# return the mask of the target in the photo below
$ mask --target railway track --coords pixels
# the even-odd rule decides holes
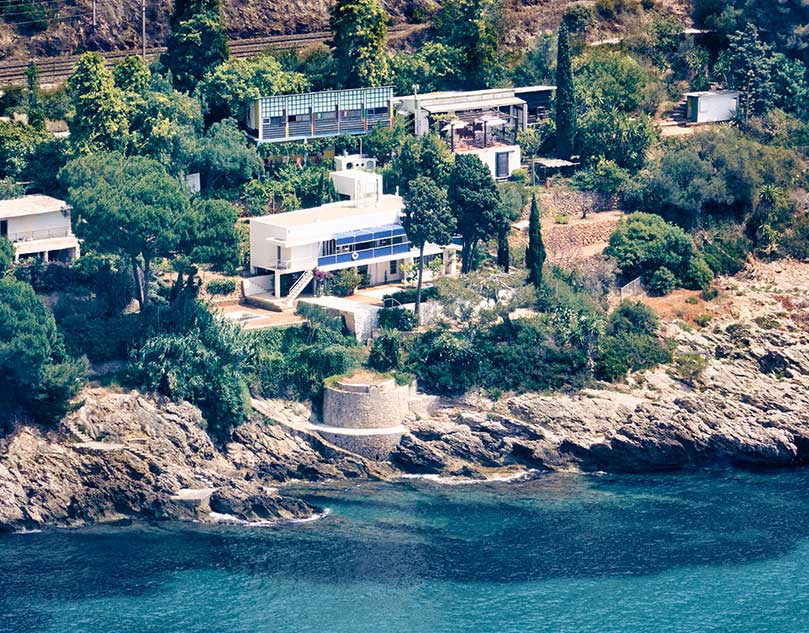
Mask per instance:
[[[36,58],[23,62],[0,63],[0,86],[25,84],[27,68],[32,60],[38,66],[40,83],[44,85],[61,83],[71,74],[79,55],[64,55],[60,56]],[[277,36],[271,36],[229,41],[231,56],[239,58],[245,58],[270,49],[288,49],[301,48],[324,42],[330,38],[331,32],[318,32],[305,34]],[[124,51],[100,52],[109,67],[129,55],[140,55],[140,49]],[[151,59],[155,58],[166,50],[164,46],[147,48],[147,56]]]

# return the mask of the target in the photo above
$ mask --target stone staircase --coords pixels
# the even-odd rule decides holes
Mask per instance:
[[[75,420],[69,418],[63,420],[63,425],[78,442],[85,444],[95,441],[77,426]]]

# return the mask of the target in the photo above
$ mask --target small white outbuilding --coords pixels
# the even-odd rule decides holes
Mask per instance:
[[[686,93],[687,105],[687,118],[689,122],[698,123],[723,122],[735,119],[738,107],[740,95],[739,91],[725,90],[717,91],[703,91]]]

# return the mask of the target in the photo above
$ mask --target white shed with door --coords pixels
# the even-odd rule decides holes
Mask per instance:
[[[687,118],[689,122],[698,123],[723,122],[735,119],[738,107],[740,95],[739,91],[725,90],[719,91],[705,91],[686,93],[687,105]]]

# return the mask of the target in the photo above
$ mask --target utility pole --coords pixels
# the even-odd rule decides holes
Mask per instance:
[[[97,24],[97,19],[96,0],[92,0],[92,26],[94,31],[95,31]]]
[[[142,47],[142,56],[145,61],[146,59],[146,0],[141,0],[141,25]]]

